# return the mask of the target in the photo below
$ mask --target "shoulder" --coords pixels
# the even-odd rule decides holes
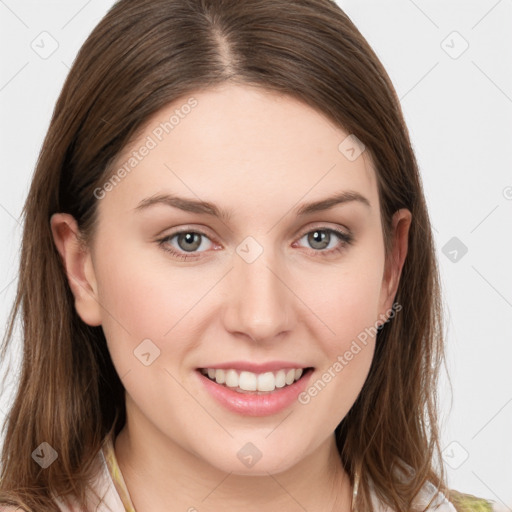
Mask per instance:
[[[494,502],[468,494],[466,494],[453,490],[449,490],[446,495],[441,492],[437,493],[436,498],[432,500],[429,507],[427,508],[427,512],[500,512],[500,510]]]
[[[453,490],[447,490],[446,495],[442,492],[437,490],[432,483],[427,482],[423,487],[414,500],[414,509],[429,512],[505,512],[506,508],[502,508],[495,502]],[[376,495],[372,493],[373,509],[379,512],[394,512],[390,508],[386,506],[377,499]]]
[[[426,512],[499,512],[499,510],[494,502],[468,494],[466,494],[453,490],[449,490],[446,495],[441,492],[436,493],[433,484],[427,483],[424,496],[430,498],[430,503]],[[434,499],[430,497],[435,496]]]
[[[449,493],[450,500],[457,512],[499,512],[502,510],[499,505],[492,501],[477,497],[473,495],[463,493],[453,490],[452,489]]]
[[[94,476],[91,482],[87,484],[87,494],[86,499],[90,506],[86,509],[98,512],[124,512],[125,508],[118,495],[108,470],[104,455],[104,444],[96,454],[94,466]],[[67,495],[64,499],[53,495],[53,499],[60,512],[84,512],[83,508],[79,506],[78,500],[72,495]],[[40,512],[40,510],[27,510],[18,506],[0,504],[0,512]]]
[[[457,491],[448,489],[446,491],[446,495],[429,481],[427,481],[419,492],[414,501],[415,508],[428,512],[504,512],[504,510],[495,502]],[[405,472],[413,472],[413,468],[404,463]],[[405,475],[403,471],[398,474]]]

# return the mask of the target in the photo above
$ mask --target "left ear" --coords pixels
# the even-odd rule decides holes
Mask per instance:
[[[411,212],[407,209],[400,209],[395,212],[392,219],[392,226],[391,230],[392,246],[391,252],[385,264],[385,269],[382,283],[379,307],[380,318],[384,321],[388,318],[398,287],[402,270],[408,250],[408,237],[412,216]]]

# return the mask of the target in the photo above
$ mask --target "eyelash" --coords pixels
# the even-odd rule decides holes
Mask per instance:
[[[333,233],[338,236],[341,242],[336,248],[325,250],[314,250],[312,249],[314,257],[320,256],[323,257],[328,257],[341,252],[346,247],[353,243],[353,235],[333,228],[321,227],[317,227],[305,232],[300,235],[299,240],[306,235],[315,231],[319,231]],[[157,240],[157,242],[162,249],[170,254],[174,257],[178,258],[183,261],[191,259],[196,259],[199,257],[192,255],[198,253],[191,253],[187,254],[179,252],[173,248],[169,248],[166,243],[178,235],[185,233],[191,233],[200,235],[209,239],[208,235],[200,231],[189,229],[185,229],[173,233]]]

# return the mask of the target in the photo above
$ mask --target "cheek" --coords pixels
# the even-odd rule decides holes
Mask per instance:
[[[150,358],[157,356],[155,360],[156,366],[173,367],[173,361],[181,361],[194,346],[190,341],[199,323],[197,316],[204,314],[202,299],[220,278],[210,270],[177,268],[155,249],[127,244],[120,250],[121,243],[118,239],[119,243],[111,244],[116,248],[116,252],[105,250],[99,255],[95,267],[98,285],[98,293],[102,309],[102,326],[113,361],[120,376],[135,368],[141,370],[137,354],[150,352]]]
[[[160,249],[140,247],[136,244],[126,244],[125,247],[117,249],[115,253],[106,251],[98,257],[98,267],[97,272],[100,303],[112,315],[104,314],[106,324],[118,323],[135,337],[162,337],[192,306],[204,293],[208,283],[203,283],[197,275],[172,266],[164,257],[157,253]]]
[[[321,321],[323,327],[323,335],[318,337],[325,344],[324,351],[333,359],[340,353],[348,349],[352,340],[357,338],[360,334],[376,327],[376,323],[379,318],[379,303],[381,294],[384,264],[383,253],[379,253],[378,247],[373,247],[373,252],[366,249],[354,251],[335,268],[331,267],[316,275],[314,286],[310,282],[303,288],[302,293],[305,300]]]
[[[104,315],[104,326],[113,326],[117,323],[116,329],[124,329],[130,333],[134,339],[141,336],[146,337],[159,331],[159,327],[165,320],[165,314],[172,310],[172,304],[168,302],[172,285],[165,292],[165,287],[158,283],[156,272],[137,258],[120,258],[113,255],[103,260],[104,264],[98,270],[99,297],[101,304],[109,314]],[[164,294],[167,300],[163,302]]]
[[[311,307],[322,321],[322,326],[315,336],[325,358],[317,370],[315,378],[299,399],[300,403],[318,412],[318,421],[312,422],[309,428],[313,430],[320,428],[334,429],[350,410],[361,390],[368,375],[374,353],[381,275],[378,264],[361,264],[361,272],[357,274],[352,266],[345,268],[336,279],[325,280],[314,296],[316,307]]]
[[[330,285],[325,296],[329,297],[329,301],[323,301],[324,306],[319,311],[318,315],[329,328],[324,330],[327,334],[317,338],[322,351],[326,356],[321,368],[320,383],[316,386],[320,390],[325,386],[331,389],[324,396],[326,410],[338,411],[335,417],[341,418],[346,414],[362,388],[372,362],[375,340],[377,311],[376,307],[378,295],[376,288],[371,281],[351,280],[347,279],[341,281],[339,286]]]
[[[164,336],[175,324],[178,316],[184,314],[183,296],[180,292],[183,283],[168,280],[169,276],[165,276],[139,248],[112,244],[116,248],[115,252],[106,250],[99,256],[96,270],[99,300],[102,307],[102,325],[113,360],[118,368],[120,374],[133,366],[135,352],[144,340],[151,340],[153,344],[153,356],[164,349],[163,342]]]
[[[380,287],[375,281],[364,279],[351,279],[343,280],[338,287],[331,291],[328,295],[330,299],[327,305],[328,309],[327,318],[329,318],[332,329],[336,334],[332,337],[338,341],[332,346],[338,350],[343,350],[349,341],[360,335],[360,333],[373,326],[378,318],[378,302],[380,294]]]

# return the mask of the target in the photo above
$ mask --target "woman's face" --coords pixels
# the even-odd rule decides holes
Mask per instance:
[[[116,162],[115,177],[94,193],[98,197],[99,223],[84,266],[83,292],[75,292],[77,309],[85,323],[102,325],[114,365],[126,389],[127,414],[142,436],[172,443],[221,470],[242,474],[279,473],[305,458],[329,438],[352,406],[368,374],[374,351],[375,327],[389,315],[406,249],[406,230],[397,230],[397,267],[387,274],[376,178],[368,152],[354,139],[314,110],[292,98],[246,86],[225,85],[183,98],[157,113]],[[278,387],[264,394],[234,392],[237,385]],[[294,378],[293,368],[305,370],[296,384],[283,386],[283,377]],[[228,379],[229,386],[209,380],[199,369],[224,369],[210,374],[219,380]],[[401,210],[394,221],[407,220],[408,211]],[[335,196],[346,199],[340,202],[326,200]]]

